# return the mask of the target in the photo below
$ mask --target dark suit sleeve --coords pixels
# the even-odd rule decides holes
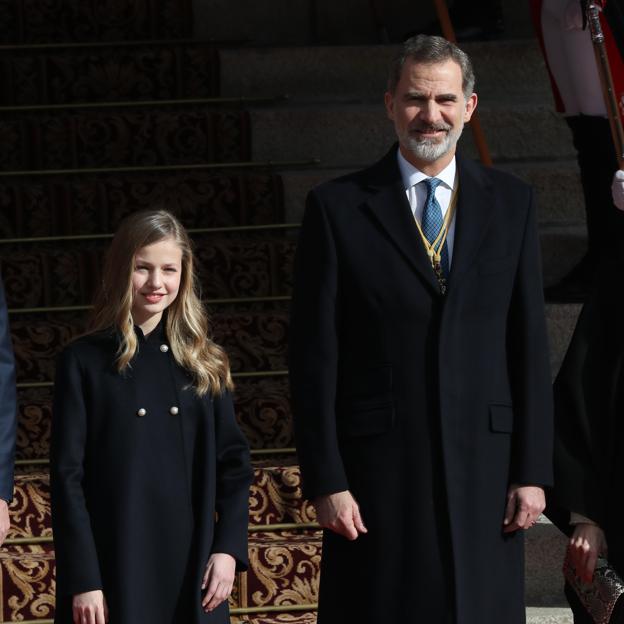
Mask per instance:
[[[309,498],[347,490],[348,484],[338,446],[335,409],[338,348],[337,330],[338,320],[337,302],[338,272],[335,244],[325,210],[313,190],[308,197],[296,255],[290,329],[290,376],[297,450],[301,466],[305,496]]]
[[[79,362],[70,349],[66,349],[59,359],[56,370],[51,443],[51,494],[53,527],[58,579],[66,594],[73,595],[102,588],[99,563],[83,486],[85,454],[87,435],[87,417],[82,385],[82,377]]]
[[[238,427],[230,393],[214,398],[217,461],[216,468],[216,510],[218,517],[211,552],[231,554],[237,561],[237,568],[240,572],[248,568],[248,550],[249,488],[252,477],[249,449],[246,439]]]
[[[508,329],[508,347],[514,408],[514,432],[510,478],[512,483],[546,486],[553,484],[553,415],[551,378],[542,279],[535,201],[531,190],[511,307]]]
[[[14,462],[17,418],[16,411],[16,400],[15,367],[9,328],[7,307],[2,283],[0,281],[0,498],[10,502],[13,496]]]

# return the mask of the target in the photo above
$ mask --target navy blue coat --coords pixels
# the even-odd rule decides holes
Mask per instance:
[[[292,312],[290,366],[297,444],[306,495],[311,498],[348,489],[355,495],[369,532],[352,542],[326,531],[321,576],[319,624],[418,622],[433,624],[521,624],[525,621],[523,534],[503,535],[502,526],[508,487],[511,483],[547,485],[552,481],[552,401],[535,206],[531,189],[514,177],[457,157],[459,192],[453,257],[447,296],[442,297],[418,233],[402,183],[394,145],[386,157],[372,167],[321,185],[309,194],[296,257]]]
[[[247,443],[236,423],[230,395],[198,397],[189,386],[190,377],[175,363],[171,351],[160,347],[168,343],[162,324],[145,339],[138,329],[139,349],[128,372],[122,375],[113,367],[119,342],[114,333],[97,333],[76,340],[65,349],[58,364],[54,400],[51,457],[52,514],[57,570],[57,624],[71,624],[71,599],[74,594],[102,588],[110,610],[110,620],[116,624],[146,623],[169,624],[176,622],[223,624],[230,623],[226,603],[207,616],[201,608],[201,579],[211,552],[226,552],[237,558],[239,570],[247,566],[248,499],[251,470]]]
[[[8,317],[3,285],[0,280],[0,498],[10,502],[13,496],[14,461],[17,417],[15,367],[10,335]]]

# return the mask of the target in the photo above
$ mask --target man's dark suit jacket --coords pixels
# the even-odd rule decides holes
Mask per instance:
[[[552,477],[552,400],[535,206],[531,189],[516,178],[457,157],[459,192],[454,248],[447,296],[443,298],[421,242],[403,186],[394,146],[385,158],[370,168],[321,185],[309,194],[295,264],[295,284],[292,308],[290,368],[297,444],[306,495],[310,498],[349,489],[358,502],[369,533],[352,542],[329,532],[325,535],[321,581],[319,624],[418,622],[433,624],[519,624],[524,622],[522,531],[510,536],[501,531],[509,484],[550,484]]]
[[[9,328],[7,308],[2,282],[0,280],[0,498],[10,502],[13,496],[13,483],[16,428],[16,401],[15,368]]]

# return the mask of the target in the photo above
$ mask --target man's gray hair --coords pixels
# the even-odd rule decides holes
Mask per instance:
[[[407,59],[426,64],[441,63],[450,59],[458,64],[462,73],[462,92],[467,99],[474,91],[475,75],[471,60],[467,54],[455,45],[442,37],[419,34],[408,39],[404,42],[401,49],[390,65],[388,84],[388,91],[394,94],[401,77],[403,67]]]

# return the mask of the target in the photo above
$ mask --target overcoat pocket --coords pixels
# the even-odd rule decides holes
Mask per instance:
[[[360,401],[343,405],[339,410],[339,415],[337,421],[338,432],[340,436],[355,437],[361,436],[378,435],[389,431],[394,426],[395,414],[394,401],[388,397],[380,398],[376,400]]]
[[[505,404],[490,404],[489,408],[490,416],[490,429],[492,432],[503,433],[513,433],[513,409],[511,405]]]

